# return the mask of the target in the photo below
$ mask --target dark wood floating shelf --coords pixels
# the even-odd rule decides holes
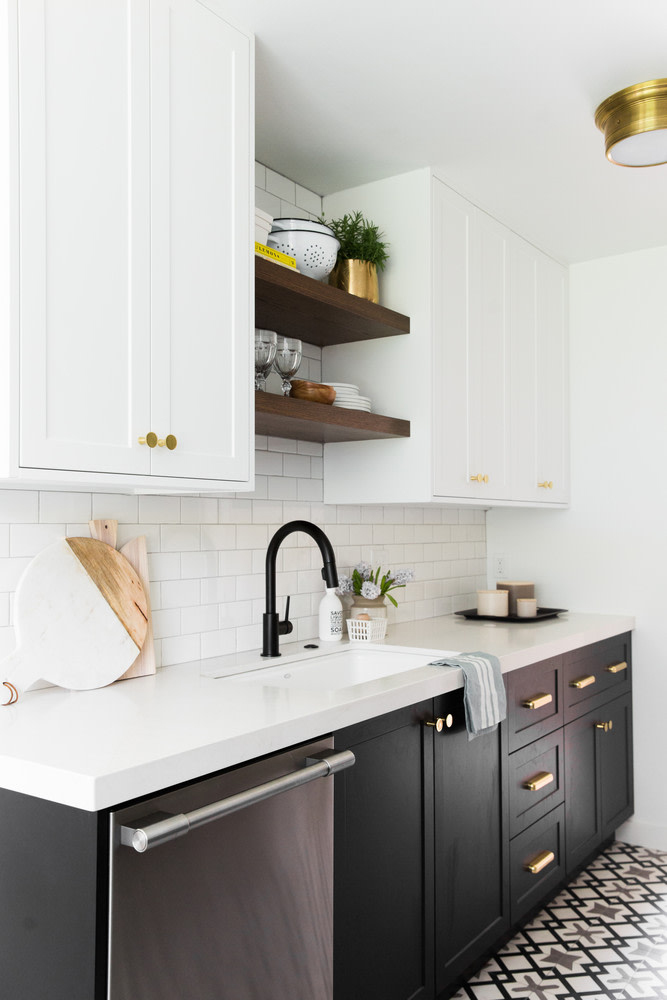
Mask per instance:
[[[285,397],[271,393],[255,391],[256,433],[285,438],[320,442],[324,443],[333,442],[380,439],[410,436],[410,421],[370,413]]]
[[[406,316],[276,264],[259,256],[255,256],[255,326],[270,329],[320,347],[337,344],[408,334],[410,330],[410,319]]]

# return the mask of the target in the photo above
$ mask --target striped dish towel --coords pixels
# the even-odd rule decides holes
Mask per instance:
[[[494,731],[499,723],[506,717],[506,697],[499,660],[494,655],[480,652],[471,652],[460,656],[431,661],[431,665],[461,667],[464,679],[464,702],[468,739],[471,740],[480,735]]]

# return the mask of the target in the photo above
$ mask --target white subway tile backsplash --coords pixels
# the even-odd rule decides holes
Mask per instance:
[[[149,554],[149,573],[151,580],[158,581],[180,578],[181,553],[164,553],[154,552]]]
[[[137,523],[139,519],[139,496],[100,493],[92,495],[92,519],[112,518],[120,522]]]
[[[86,493],[52,492],[41,492],[39,503],[39,520],[43,523],[64,523],[77,521],[86,523],[91,519],[92,509],[91,495]]]
[[[270,476],[268,479],[268,486],[267,495],[269,499],[280,500],[297,500],[297,480],[293,478]]]
[[[211,525],[207,524],[201,526],[201,546],[202,550],[214,550],[219,551],[233,549],[238,545],[238,529],[236,525],[228,524],[223,524]]]
[[[200,597],[201,585],[199,580],[179,580],[177,581],[164,581],[160,584],[161,590],[160,607],[165,609],[172,608],[182,608],[200,605]]]
[[[256,189],[255,194],[255,204],[258,209],[269,214],[274,218],[280,217],[280,199],[267,191]]]
[[[217,577],[219,560],[218,551],[209,551],[194,552],[186,551],[182,552],[180,557],[181,563],[181,570],[180,575],[182,579],[202,579],[212,577]]]
[[[217,604],[212,604],[186,608],[181,609],[181,630],[183,635],[203,632],[217,630],[219,625],[219,613]]]
[[[257,161],[255,161],[254,167],[255,183],[255,187],[262,189],[266,189],[266,167]]]
[[[163,524],[160,529],[161,541],[161,550],[165,552],[189,552],[201,550],[201,541],[202,529],[199,525]]]
[[[9,524],[0,524],[0,558],[9,556]]]
[[[180,524],[181,497],[155,496],[139,496],[139,523],[169,523]]]
[[[298,207],[313,215],[321,217],[322,213],[322,197],[296,183],[296,203]]]
[[[216,524],[218,521],[218,499],[210,497],[183,497],[181,500],[181,523],[186,524]]]
[[[267,167],[266,172],[266,190],[281,199],[293,203],[296,201],[296,184],[288,178],[274,171]]]
[[[202,658],[206,658],[216,656],[228,655],[236,651],[236,629],[232,627],[214,631],[206,632],[201,635],[201,654]]]
[[[249,574],[252,570],[252,551],[248,549],[247,550],[229,551],[219,553],[219,576],[237,576],[243,574]]]
[[[0,523],[36,523],[39,519],[39,493],[31,491],[11,490],[2,490],[0,494]]]
[[[201,647],[200,634],[168,638],[161,639],[161,657],[163,666],[167,666],[173,664],[186,662],[199,659],[201,655]]]
[[[219,577],[206,578],[201,580],[201,598],[202,604],[222,604],[235,601],[236,595],[236,578],[232,576],[226,577]]]
[[[49,544],[65,537],[67,533],[65,524],[24,524],[20,523],[10,525],[9,549],[11,557],[33,557]]]

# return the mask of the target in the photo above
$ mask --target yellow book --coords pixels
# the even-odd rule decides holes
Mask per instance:
[[[296,269],[296,260],[292,257],[264,244],[255,241],[255,252],[283,265]]]

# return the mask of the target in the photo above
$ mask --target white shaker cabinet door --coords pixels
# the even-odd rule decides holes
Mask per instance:
[[[569,498],[567,355],[567,269],[517,237],[512,246],[512,283],[511,306],[512,324],[511,415],[512,459],[512,499],[534,503],[567,503]]]
[[[464,497],[487,501],[509,497],[508,436],[508,253],[507,230],[436,180],[433,189],[434,296],[433,303],[434,349],[434,493],[436,497]]]
[[[101,473],[148,473],[150,465],[149,449],[137,446],[137,436],[150,430],[149,361],[149,204],[148,2],[121,3],[117,0],[23,0],[18,4],[20,301],[20,415],[19,466],[24,469],[79,470]]]
[[[251,133],[250,39],[222,21],[213,4],[190,0],[153,0],[151,7],[151,206],[152,424],[161,441],[173,434],[176,448],[156,447],[151,454],[153,475],[198,480],[247,480],[249,474],[251,419],[251,235],[250,231]]]

